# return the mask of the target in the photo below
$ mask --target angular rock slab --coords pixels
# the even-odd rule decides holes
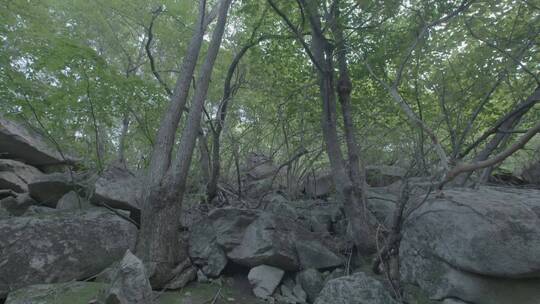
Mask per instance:
[[[0,298],[5,296],[9,291],[33,284],[64,282],[85,279],[98,273],[123,256],[126,250],[134,248],[137,236],[137,228],[131,223],[109,211],[97,210],[56,212],[37,216],[4,218],[0,222],[0,279]]]
[[[97,205],[106,204],[112,208],[138,212],[140,208],[138,201],[140,200],[143,189],[143,183],[141,178],[136,176],[124,168],[117,166],[112,166],[102,173],[95,183],[95,191],[91,199],[91,202]]]
[[[29,164],[37,166],[42,166],[62,164],[72,164],[78,161],[74,158],[64,154],[64,157],[55,149],[41,136],[25,127],[21,124],[8,120],[0,116],[0,154],[4,158],[9,158],[22,160]]]
[[[45,174],[32,180],[28,185],[29,195],[39,203],[46,206],[55,208],[59,200],[67,193],[78,188],[77,183],[81,176],[74,174],[64,173],[56,172],[58,173]]]
[[[251,269],[248,275],[248,279],[253,288],[253,292],[257,297],[262,298],[267,298],[271,296],[281,281],[283,277],[285,272],[278,268],[266,265],[261,265]]]
[[[190,234],[189,243],[189,255],[193,263],[199,267],[206,276],[213,277],[218,277],[227,264],[227,258],[225,253],[221,247],[217,244],[216,237],[216,233],[213,227],[212,222],[206,219],[194,226]]]
[[[288,270],[299,270],[299,264],[298,257],[295,249],[294,230],[294,223],[282,218],[276,217],[267,213],[263,213],[246,229],[241,244],[231,251],[227,253],[227,257],[238,264],[252,267],[264,264],[273,266]]]
[[[350,276],[346,276],[331,280],[326,284],[320,293],[314,304],[397,304],[385,287],[378,281],[361,272]]]
[[[152,290],[143,262],[128,250],[127,250],[118,267],[115,278],[107,292],[105,303],[108,304],[147,304],[153,302],[153,297]]]
[[[34,167],[28,165],[18,161],[6,159],[0,159],[0,189],[9,189],[19,193],[28,192],[28,183],[34,179],[39,177],[43,175],[43,173]]]
[[[485,187],[478,190],[466,189],[445,190],[442,198],[433,197],[414,212],[405,224],[402,244],[411,247],[420,254],[437,258],[458,269],[488,276],[512,278],[540,278],[540,191],[531,189],[518,189]]]

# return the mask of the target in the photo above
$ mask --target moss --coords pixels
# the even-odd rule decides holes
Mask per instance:
[[[14,292],[10,293],[7,303],[14,304],[30,303],[41,304],[87,304],[90,300],[95,299],[96,295],[106,288],[106,285],[102,283],[84,282],[73,282],[69,283],[36,285],[21,289]]]

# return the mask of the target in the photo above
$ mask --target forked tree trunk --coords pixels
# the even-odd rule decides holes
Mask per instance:
[[[318,70],[320,93],[323,107],[322,122],[323,135],[325,142],[327,154],[330,162],[333,178],[338,194],[343,198],[346,214],[351,226],[355,244],[358,250],[362,253],[372,253],[375,249],[371,241],[373,238],[365,221],[367,217],[365,210],[351,177],[347,172],[338,137],[337,126],[337,111],[335,91],[334,74],[332,47],[323,35],[320,18],[317,12],[317,8],[306,0],[301,0],[310,23],[312,35],[312,43],[311,52]]]
[[[376,247],[374,235],[375,231],[370,227],[369,216],[369,212],[367,208],[366,181],[365,170],[359,155],[360,151],[360,147],[356,139],[354,122],[352,117],[351,94],[353,88],[349,73],[346,56],[347,52],[345,39],[339,20],[339,11],[340,13],[339,1],[334,1],[334,15],[331,20],[332,30],[335,38],[337,63],[338,63],[339,78],[337,86],[337,92],[341,106],[348,157],[349,173],[353,186],[355,198],[358,202],[356,208],[360,209],[362,217],[361,230],[363,242],[362,248],[368,251]]]
[[[206,98],[212,71],[222,40],[229,7],[232,0],[222,0],[218,15],[218,19],[205,60],[200,70],[197,88],[194,94],[186,124],[174,162],[171,166],[162,162],[171,159],[170,152],[152,156],[162,157],[151,163],[149,179],[142,206],[141,226],[137,248],[137,254],[144,261],[150,275],[150,280],[154,288],[162,288],[184,269],[174,269],[187,259],[185,244],[182,243],[180,232],[180,214],[182,201],[185,190],[188,173],[200,126],[202,109]],[[157,142],[166,143],[168,139],[158,138],[163,133],[159,133]],[[193,36],[202,39],[202,28]],[[168,111],[163,115],[168,118],[172,117]],[[203,13],[205,0],[202,0],[201,10]],[[162,177],[159,170],[166,170]],[[176,129],[177,125],[171,124],[171,128]],[[200,18],[201,25],[205,18]],[[181,111],[180,107],[171,106]],[[180,79],[187,77],[183,74]],[[158,144],[155,150],[160,148]],[[157,181],[152,179],[157,177]]]

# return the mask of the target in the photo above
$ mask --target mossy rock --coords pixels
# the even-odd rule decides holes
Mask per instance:
[[[96,299],[103,295],[108,286],[106,283],[90,282],[67,282],[69,283],[46,284],[33,285],[10,292],[5,304],[88,304],[89,301]],[[236,304],[257,304],[264,303],[255,298],[250,294],[241,293],[236,289],[225,282],[220,289],[220,285],[214,284],[193,283],[178,291],[155,292],[156,298],[156,304],[197,304],[210,303],[219,291],[221,299],[226,299],[227,303]]]
[[[67,282],[69,283],[46,284],[34,285],[19,289],[10,293],[5,303],[6,304],[81,304],[88,304],[89,301],[96,298],[98,294],[104,290],[107,286],[105,283],[83,282]]]

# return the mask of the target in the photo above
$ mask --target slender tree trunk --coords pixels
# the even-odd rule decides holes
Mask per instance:
[[[311,51],[316,65],[318,69],[320,93],[323,107],[322,122],[322,127],[327,153],[330,163],[334,182],[339,195],[343,198],[345,210],[351,226],[355,244],[361,253],[372,253],[375,248],[370,241],[372,237],[366,223],[364,222],[367,217],[361,199],[357,194],[354,183],[347,172],[338,137],[336,112],[337,112],[335,91],[332,47],[323,35],[320,20],[316,8],[309,4],[307,0],[301,0],[310,22],[312,34],[312,44]]]
[[[120,136],[119,140],[118,157],[117,162],[122,166],[126,167],[125,151],[126,141],[127,136],[130,122],[129,117],[129,113],[127,109],[126,109],[123,116],[121,133]]]
[[[218,19],[205,60],[200,70],[199,77],[187,120],[174,161],[159,183],[151,183],[143,202],[141,224],[137,252],[147,266],[150,274],[150,280],[154,288],[163,287],[184,269],[174,269],[187,259],[186,248],[181,239],[180,230],[180,214],[183,197],[185,192],[188,173],[200,127],[201,115],[206,97],[213,68],[221,44],[231,0],[222,0],[218,15]],[[162,169],[159,163],[153,162],[150,169],[155,173]],[[159,134],[157,142],[163,141]],[[171,118],[170,114],[166,111],[165,116]],[[196,36],[202,34],[202,30],[194,35]],[[200,10],[204,12],[204,3]],[[182,74],[181,79],[186,76]],[[200,18],[202,22],[205,18]]]
[[[335,1],[334,15],[331,21],[332,25],[332,30],[335,38],[337,62],[338,64],[339,78],[337,87],[337,91],[342,112],[348,156],[349,174],[353,184],[354,193],[359,205],[355,207],[361,210],[362,222],[361,232],[363,233],[363,247],[368,248],[375,248],[374,232],[369,225],[369,214],[367,208],[366,181],[365,170],[359,155],[360,148],[355,135],[355,129],[352,117],[351,101],[352,83],[349,73],[346,57],[346,44],[342,29],[339,23],[339,1]]]
[[[205,16],[207,0],[200,0],[199,9],[200,15],[195,31],[190,41],[187,52],[182,63],[178,80],[177,80],[173,94],[170,98],[169,106],[162,119],[155,142],[150,163],[148,177],[148,184],[155,185],[160,183],[171,163],[171,156],[175,140],[176,131],[188,98],[191,83],[201,48],[205,32],[213,16]]]

